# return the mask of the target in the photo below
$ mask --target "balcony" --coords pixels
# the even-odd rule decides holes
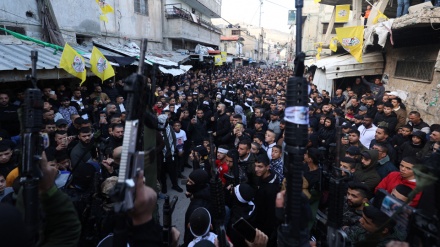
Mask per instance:
[[[202,14],[207,16],[211,18],[220,18],[221,16],[221,0],[187,0],[183,1],[185,2],[189,5],[202,13]]]
[[[164,36],[167,38],[180,38],[196,41],[202,42],[210,44],[218,44],[220,40],[221,29],[214,26],[210,21],[205,19],[198,15],[192,13],[184,9],[173,6],[167,5],[165,11],[165,16],[167,20],[165,24],[166,26],[166,31]]]

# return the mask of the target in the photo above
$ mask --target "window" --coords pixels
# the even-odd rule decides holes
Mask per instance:
[[[240,30],[232,30],[232,35],[240,35]]]
[[[398,60],[396,66],[395,73],[395,77],[406,78],[418,80],[427,82],[431,82],[434,70],[435,60],[421,61],[415,60]]]
[[[25,29],[23,27],[11,26],[4,26],[2,25],[0,26],[8,30],[19,33],[21,34],[26,35]],[[10,35],[10,34],[4,31],[0,30],[0,35]]]
[[[143,15],[148,16],[148,0],[134,0],[134,12]]]
[[[344,25],[344,23],[334,23],[333,28],[331,32],[331,34],[336,34],[336,32],[335,28],[343,27]],[[322,23],[323,25],[323,29],[322,33],[325,34],[326,34],[329,24],[330,23]]]

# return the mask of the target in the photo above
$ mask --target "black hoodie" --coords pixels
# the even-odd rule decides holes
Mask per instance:
[[[380,183],[381,179],[380,175],[377,173],[376,168],[377,163],[378,159],[378,151],[376,150],[367,150],[363,152],[367,152],[370,155],[371,159],[370,165],[366,166],[365,167],[362,163],[357,165],[354,174],[354,179],[359,182],[363,183],[369,187],[371,191],[374,191],[375,187]]]
[[[420,131],[415,131],[412,135],[410,140],[409,140],[405,142],[399,147],[398,152],[398,159],[396,163],[396,164],[400,164],[401,160],[406,157],[409,156],[418,156],[418,154],[424,147],[426,143],[426,135],[424,132]],[[416,136],[420,138],[422,140],[420,144],[414,144],[412,140],[412,136]]]

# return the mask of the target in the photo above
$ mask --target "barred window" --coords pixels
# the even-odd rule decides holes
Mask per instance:
[[[433,75],[434,70],[435,60],[421,61],[398,60],[396,66],[395,73],[395,77],[413,79],[426,82],[431,82]]]
[[[148,0],[134,0],[134,12],[143,15],[148,16]]]
[[[242,33],[240,31],[242,30],[232,30],[232,33],[230,34],[235,35],[239,35]]]

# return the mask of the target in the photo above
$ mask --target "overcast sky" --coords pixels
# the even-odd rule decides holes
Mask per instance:
[[[257,27],[259,26],[260,0],[222,0],[222,9],[221,16],[228,21],[234,24],[237,22],[242,22],[249,23]],[[287,25],[288,9],[294,9],[295,1],[291,0],[263,0],[261,22],[261,26],[265,28],[276,29],[285,32],[289,32],[289,26]]]

